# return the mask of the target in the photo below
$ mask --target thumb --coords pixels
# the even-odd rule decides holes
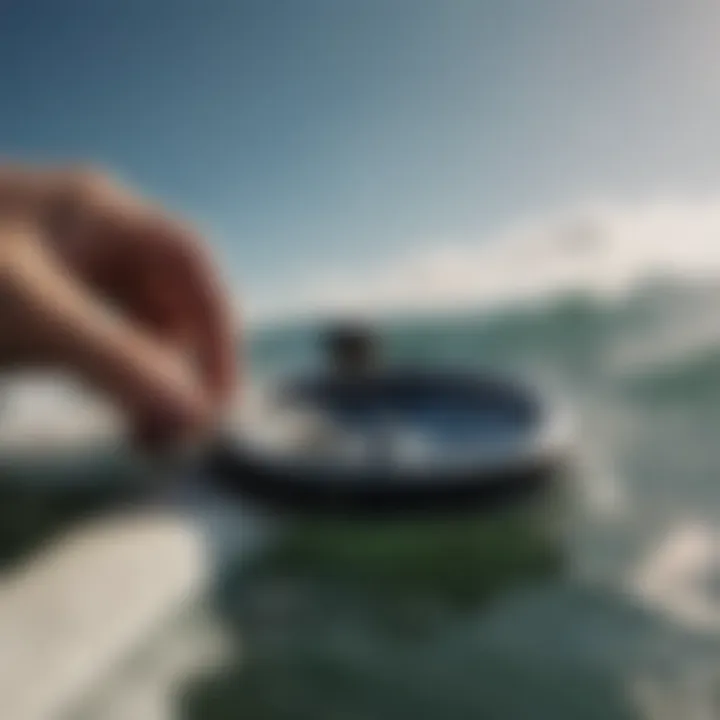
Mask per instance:
[[[137,430],[153,439],[179,437],[201,428],[207,419],[208,408],[200,382],[179,354],[103,304],[69,274],[67,268],[56,262],[40,241],[25,236],[10,244],[11,251],[1,258],[0,295],[3,299],[4,325],[7,331],[27,336],[27,345],[34,348],[34,360],[62,367],[76,374],[109,397],[129,418]]]

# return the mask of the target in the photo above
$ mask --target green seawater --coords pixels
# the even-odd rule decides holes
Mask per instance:
[[[700,720],[720,718],[720,601],[712,557],[692,548],[712,547],[720,527],[720,338],[698,345],[682,339],[698,308],[698,298],[653,287],[615,305],[602,305],[582,297],[568,297],[550,305],[489,316],[479,314],[392,322],[384,326],[389,361],[501,370],[540,384],[570,402],[578,416],[577,502],[568,508],[569,531],[551,542],[522,512],[480,517],[470,513],[459,520],[371,525],[309,520],[291,523],[279,543],[249,566],[227,567],[211,600],[212,612],[241,650],[236,660],[178,684],[172,717],[182,720],[560,720]],[[7,509],[16,501],[6,498],[0,511],[10,518],[0,533],[7,560],[84,512],[85,503],[112,504],[116,500],[92,495],[61,501],[59,496],[25,496],[16,513]],[[314,362],[315,327],[268,329],[255,335],[250,347],[252,372],[278,374]],[[638,579],[671,548],[684,541],[688,568],[697,559],[691,579],[681,576],[645,595]],[[639,347],[654,364],[624,362]],[[675,343],[668,360],[663,360],[669,340]]]

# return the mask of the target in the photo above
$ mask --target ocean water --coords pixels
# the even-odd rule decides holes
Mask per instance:
[[[243,660],[180,687],[172,717],[190,720],[250,717],[254,719],[373,720],[416,718],[511,720],[675,720],[708,720],[720,717],[720,323],[714,316],[720,300],[720,284],[655,282],[608,302],[577,293],[489,314],[468,312],[382,322],[388,361],[488,369],[524,378],[571,407],[576,421],[576,490],[573,531],[565,543],[566,564],[561,570],[527,574],[523,581],[502,586],[460,607],[436,593],[412,592],[392,604],[379,599],[370,582],[363,590],[290,578],[283,573],[230,573],[218,593],[216,612],[243,647]],[[249,344],[251,377],[268,378],[315,363],[317,328],[310,322],[255,331]],[[488,575],[481,562],[463,567],[466,574]]]
[[[523,581],[501,586],[461,608],[421,592],[382,612],[374,592],[351,592],[269,576],[265,584],[240,580],[227,591],[222,608],[246,645],[247,663],[189,689],[181,706],[184,718],[227,718],[242,714],[256,718],[368,719],[431,718],[659,720],[720,718],[720,424],[720,323],[714,319],[720,288],[712,283],[685,284],[655,281],[611,302],[576,294],[493,314],[469,313],[389,321],[382,325],[388,361],[488,369],[524,378],[571,407],[576,420],[576,506],[572,532],[565,542],[566,564],[561,571],[527,574]],[[316,327],[309,324],[264,331],[251,343],[251,366],[270,376],[316,362]],[[461,572],[487,577],[489,561],[475,558]]]

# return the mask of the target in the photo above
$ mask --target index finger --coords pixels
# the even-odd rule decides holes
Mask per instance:
[[[183,323],[187,329],[200,373],[215,405],[220,409],[226,407],[234,393],[237,375],[234,320],[230,295],[210,254],[209,249],[196,232],[180,223],[165,220],[157,224],[156,234],[166,267],[165,272],[173,275],[173,283],[177,289]]]

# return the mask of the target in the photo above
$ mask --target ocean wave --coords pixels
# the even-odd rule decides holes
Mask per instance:
[[[384,321],[380,323],[389,360],[395,362],[456,364],[476,368],[485,367],[520,374],[536,382],[545,382],[556,392],[577,397],[600,393],[599,386],[651,391],[686,391],[720,381],[720,323],[713,310],[720,305],[720,292],[716,288],[663,283],[645,285],[623,301],[609,304],[596,297],[569,292],[546,302],[486,311],[460,312]],[[8,377],[0,391],[0,442],[18,443],[71,441],[116,427],[118,421],[94,395],[58,377],[28,376],[20,381]],[[308,323],[251,333],[245,343],[250,353],[250,381],[256,382],[267,376],[299,369],[317,359],[317,324]]]

